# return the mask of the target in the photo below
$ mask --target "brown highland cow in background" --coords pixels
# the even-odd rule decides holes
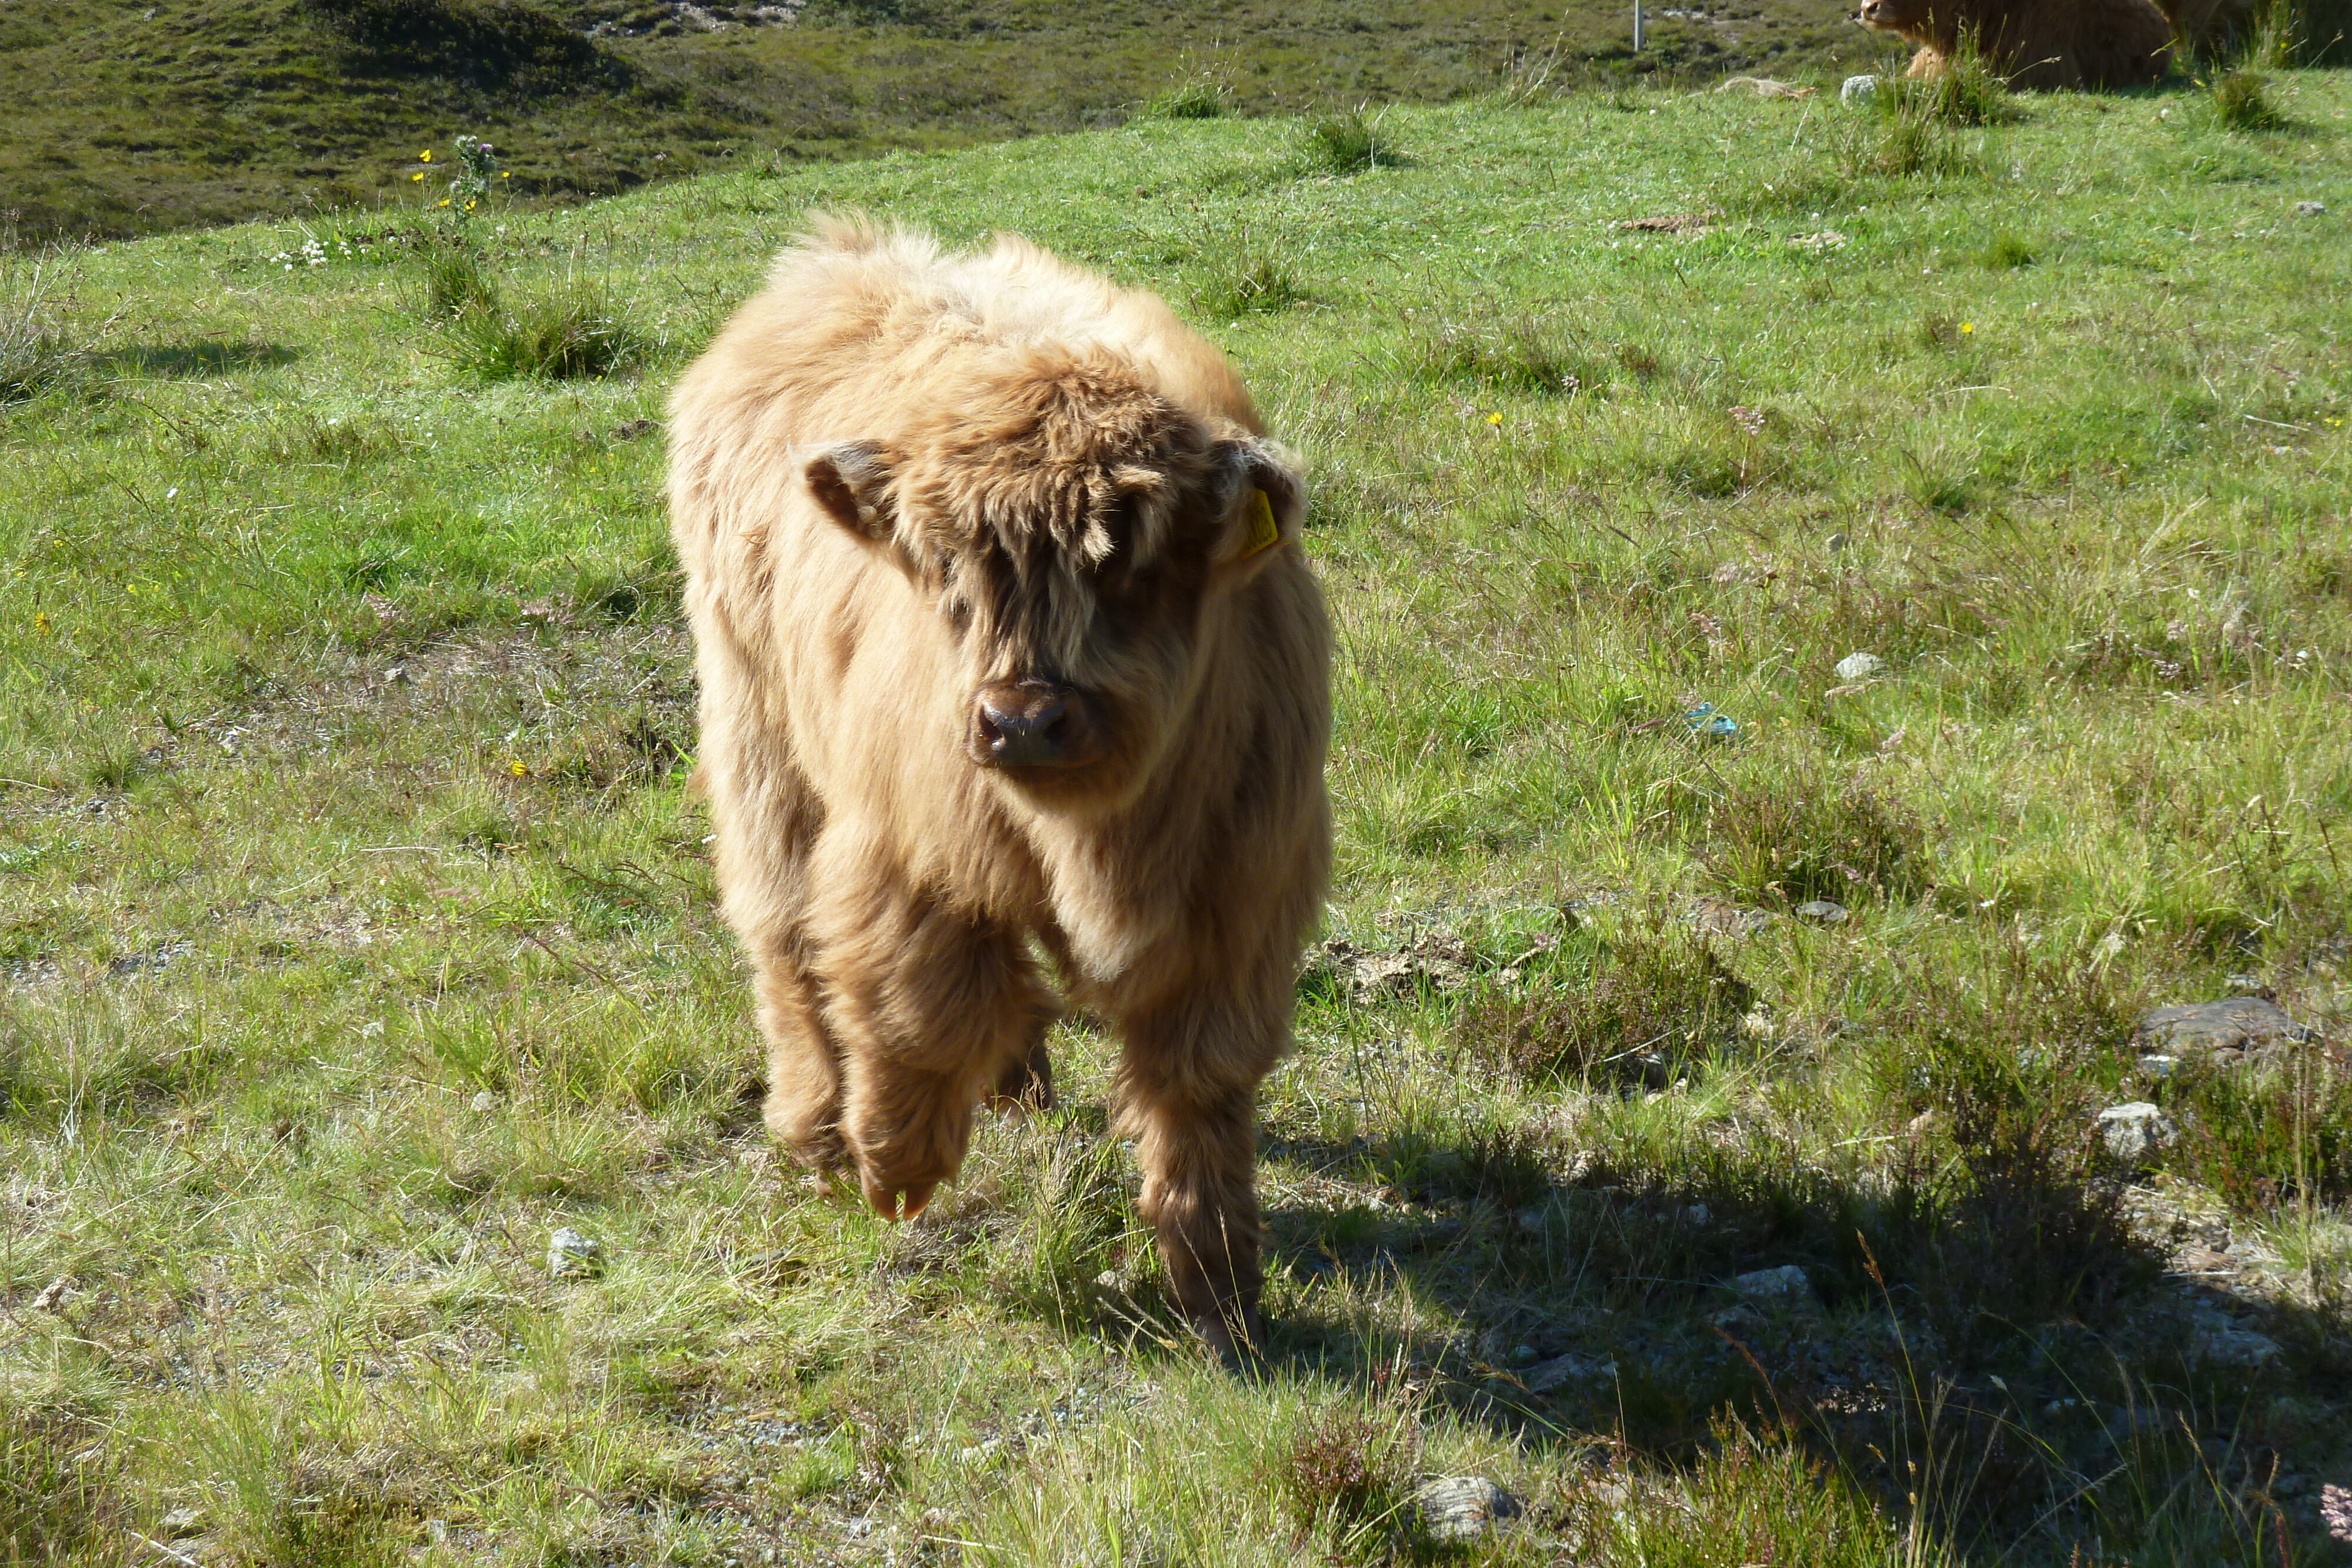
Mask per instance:
[[[2163,0],[2163,7],[2179,42],[2205,56],[2220,56],[2248,40],[2255,31],[2256,0]]]
[[[1972,36],[1985,57],[2013,88],[2027,89],[2110,88],[2147,84],[2160,79],[2167,68],[2173,37],[2172,25],[2151,0],[1864,0],[1858,20],[1874,28],[1891,31],[1919,46],[1906,74],[1914,78],[1941,75],[1964,36]]]
[[[1224,1352],[1256,1337],[1261,1235],[1255,1190],[1255,1087],[1288,1044],[1297,958],[1318,915],[1328,872],[1328,632],[1319,591],[1299,552],[1303,484],[1224,359],[1152,296],[1119,288],[1011,236],[982,254],[942,256],[928,238],[821,220],[686,375],[672,402],[670,497],[701,679],[701,758],[725,911],[755,967],[769,1060],[767,1124],[803,1161],[851,1173],[884,1217],[913,1216],[960,1166],[981,1101],[1051,1098],[1044,1037],[1057,1003],[1031,953],[1042,946],[1066,996],[1120,1033],[1119,1111],[1143,1171],[1141,1198],[1180,1304],[1201,1333]]]

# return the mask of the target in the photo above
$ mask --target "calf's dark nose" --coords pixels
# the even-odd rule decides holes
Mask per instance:
[[[1043,766],[1062,762],[1072,732],[1072,705],[1067,689],[1047,682],[1028,681],[987,686],[979,693],[974,723],[977,746],[993,764],[1011,767]]]

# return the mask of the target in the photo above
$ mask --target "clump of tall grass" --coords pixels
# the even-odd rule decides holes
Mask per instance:
[[[1589,351],[1574,331],[1555,319],[1528,314],[1485,326],[1450,321],[1420,325],[1394,352],[1396,369],[1403,378],[1429,382],[1471,384],[1501,391],[1570,395],[1604,384],[1612,375],[1610,359]]]
[[[627,370],[642,361],[649,347],[644,335],[618,315],[602,288],[576,285],[543,298],[463,313],[453,323],[459,364],[486,380],[597,378]]]
[[[2284,116],[2273,97],[2269,77],[2250,66],[2242,66],[2217,74],[2208,86],[2208,95],[2216,120],[2226,130],[2241,131],[2263,131],[2277,130],[2285,123]]]
[[[2022,117],[2006,80],[1982,51],[1976,32],[1964,29],[1942,72],[1924,78],[1901,78],[1883,84],[1872,102],[1883,113],[1902,114],[1907,99],[1913,110],[1948,126],[1969,127],[2012,123]]]
[[[1844,904],[1919,895],[1934,881],[1922,825],[1902,804],[1857,785],[1840,789],[1804,785],[1741,783],[1728,789],[1711,821],[1703,858],[1730,894],[1744,901],[1783,908],[1822,898]]]
[[[1871,103],[1885,106],[1840,126],[1832,145],[1840,170],[1848,179],[1953,175],[1969,172],[1971,161],[1952,133],[1952,126],[1927,109],[1920,95],[1883,86]]]
[[[1232,89],[1225,82],[1202,69],[1192,69],[1137,108],[1136,118],[1149,120],[1204,120],[1221,118],[1231,111]]]
[[[1580,1082],[1592,1086],[1664,1086],[1682,1068],[1737,1041],[1741,1021],[1755,1007],[1755,992],[1703,942],[1660,926],[1629,932],[1607,946],[1588,950],[1583,962],[1566,955],[1523,991],[1499,990],[1467,1009],[1457,1024],[1457,1036],[1472,1050],[1496,1061],[1523,1082]]]
[[[2004,231],[1996,235],[1988,245],[1980,257],[1981,262],[1988,269],[1996,271],[2011,270],[2034,265],[2037,256],[2031,244],[2014,234]]]
[[[1307,148],[1309,164],[1318,171],[1340,176],[1366,172],[1402,162],[1393,139],[1382,127],[1378,116],[1367,117],[1360,110],[1317,119],[1308,128]]]
[[[69,378],[89,361],[89,346],[64,329],[58,317],[64,287],[60,261],[56,256],[26,256],[0,247],[0,408],[33,399]]]
[[[1230,246],[1208,258],[1207,272],[1194,290],[1197,304],[1207,314],[1226,319],[1281,310],[1307,298],[1306,287],[1281,256],[1244,231],[1238,233]]]
[[[130,1518],[133,1510],[118,1487],[119,1458],[104,1443],[101,1425],[70,1412],[37,1408],[20,1401],[0,1407],[0,1541],[5,1541],[9,1563],[54,1563],[100,1552]]]
[[[1837,123],[1832,145],[1843,173],[1848,178],[1959,175],[1975,171],[1978,162],[1953,134],[1957,130],[2010,123],[2021,117],[2004,78],[1980,51],[1972,35],[1963,35],[1940,74],[1925,78],[1890,78],[1864,100],[1864,110]]]
[[[432,245],[425,253],[425,313],[436,319],[446,319],[480,309],[496,308],[497,289],[478,252],[468,245],[445,238]]]
[[[485,380],[595,378],[616,373],[642,362],[654,346],[647,335],[629,321],[604,285],[574,278],[540,294],[518,297],[502,287],[477,248],[461,234],[440,235],[425,250],[425,316],[445,327],[457,364]]]
[[[1501,101],[1511,108],[1525,108],[1557,95],[1561,89],[1555,83],[1562,63],[1565,46],[1565,33],[1556,34],[1551,45],[1540,51],[1515,49],[1498,93]]]

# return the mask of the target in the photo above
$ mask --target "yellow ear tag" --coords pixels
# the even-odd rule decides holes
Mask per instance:
[[[1245,548],[1236,559],[1248,559],[1278,543],[1281,538],[1269,498],[1264,490],[1253,490],[1247,507],[1249,538]]]

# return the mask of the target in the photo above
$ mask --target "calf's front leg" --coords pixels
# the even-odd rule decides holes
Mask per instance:
[[[1276,1000],[1192,996],[1119,1022],[1127,1042],[1121,1066],[1121,1122],[1134,1144],[1143,1179],[1139,1207],[1154,1228],[1157,1246],[1179,1305],[1196,1332],[1228,1361],[1261,1347],[1262,1230],[1255,1192],[1255,1087],[1281,1053],[1286,1032],[1287,990]]]
[[[923,1210],[938,1183],[952,1179],[967,1152],[974,1109],[1039,1042],[1052,1006],[1018,932],[979,919],[878,869],[836,854],[820,856],[819,895],[811,920],[825,995],[824,1020],[839,1049],[841,1136],[867,1201],[887,1218],[912,1218]]]

